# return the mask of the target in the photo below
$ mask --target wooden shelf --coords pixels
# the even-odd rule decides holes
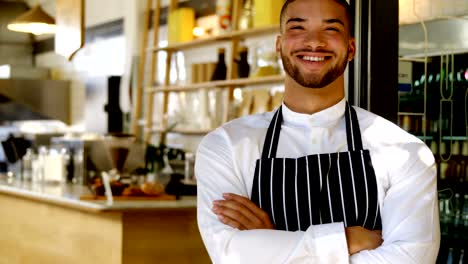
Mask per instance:
[[[179,134],[188,135],[201,136],[207,134],[213,130],[214,129],[205,130],[187,129],[173,129],[169,131],[165,130],[161,128],[157,128],[159,129],[151,129],[150,132],[152,134],[156,134],[164,132],[170,134],[168,133]]]
[[[251,78],[243,78],[230,80],[216,81],[199,83],[183,85],[179,85],[152,87],[147,87],[145,90],[146,93],[169,92],[195,91],[197,90],[209,88],[217,88],[237,86],[251,86],[272,83],[278,83],[284,81],[284,75],[274,75],[270,76]]]
[[[264,27],[245,30],[235,31],[228,33],[216,36],[204,38],[186,42],[180,43],[175,44],[164,47],[154,47],[147,49],[148,52],[169,51],[177,51],[189,49],[202,46],[211,44],[222,41],[227,41],[231,40],[235,38],[242,38],[255,36],[260,35],[264,35],[271,34],[277,32],[279,33],[279,24],[274,26]]]
[[[280,24],[245,30],[234,30],[230,32],[180,43],[171,43],[165,47],[160,47],[159,30],[149,30],[149,28],[157,29],[160,25],[161,11],[161,0],[157,0],[153,7],[154,0],[146,0],[145,19],[141,43],[139,67],[135,97],[134,118],[140,122],[133,122],[132,132],[137,136],[142,130],[144,134],[144,141],[149,142],[153,139],[151,135],[159,133],[163,136],[159,140],[164,141],[167,134],[172,133],[177,133],[185,135],[204,135],[212,130],[186,129],[179,129],[168,126],[169,120],[161,120],[161,124],[155,124],[153,117],[155,103],[162,103],[162,110],[158,115],[167,117],[171,97],[169,92],[194,92],[205,89],[227,89],[228,97],[217,103],[228,106],[234,102],[234,88],[239,87],[274,84],[281,85],[284,81],[284,76],[277,75],[254,78],[244,78],[234,79],[236,75],[234,65],[243,41],[249,38],[264,37],[273,37],[280,33]],[[225,59],[227,70],[226,75],[228,80],[178,85],[172,85],[170,81],[171,66],[174,62],[174,57],[179,51],[194,50],[198,48],[209,47],[224,45],[229,51]],[[237,26],[242,7],[242,0],[232,0],[232,24]],[[158,51],[166,51],[166,55],[164,70],[158,56]],[[177,7],[179,0],[170,0],[168,12],[174,11]],[[228,121],[228,111],[223,111],[219,121],[223,123]],[[156,73],[164,72],[164,80],[157,82]],[[145,121],[140,123],[143,105],[145,108]],[[155,101],[155,93],[161,93],[163,99]],[[152,35],[152,41],[148,38]],[[140,129],[141,125],[145,129]],[[274,45],[274,41],[270,44]]]
[[[461,141],[468,140],[468,137],[462,136],[444,136],[443,135],[442,140],[446,141],[448,140],[457,141]],[[422,136],[418,136],[416,137],[422,140],[434,140],[434,137],[432,136],[425,136],[427,137]],[[439,137],[437,137],[435,139],[439,140]]]
[[[398,116],[422,116],[426,115],[424,113],[420,113],[406,112],[398,112]]]

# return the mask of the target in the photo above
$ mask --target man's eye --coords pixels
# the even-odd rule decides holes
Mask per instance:
[[[299,29],[300,30],[304,28],[301,26],[293,26],[289,28],[292,30],[296,30]]]
[[[339,29],[337,28],[326,28],[327,31],[330,31],[339,32]]]

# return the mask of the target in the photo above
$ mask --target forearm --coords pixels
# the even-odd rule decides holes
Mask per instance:
[[[218,226],[206,226],[200,225],[200,230],[206,246],[213,263],[349,263],[347,247],[342,223],[335,223],[326,225],[312,226],[305,232],[292,232],[273,230],[257,230],[241,231],[230,228],[226,226],[222,227]]]
[[[422,165],[417,163],[411,167],[406,173],[400,173],[401,178],[394,182],[391,188],[387,191],[382,208],[383,237],[384,243],[379,247],[374,250],[359,252],[351,257],[351,263],[435,263],[438,253],[440,242],[439,212],[438,207],[435,173],[435,166]]]
[[[360,252],[351,256],[350,259],[350,263],[356,264],[379,263],[386,263],[390,264],[395,263],[411,263],[418,264],[435,263],[437,256],[439,246],[437,242],[422,243],[395,243],[384,245],[374,250]]]
[[[407,236],[401,235],[400,232],[410,233],[409,231],[405,232],[405,226],[398,227],[387,235],[388,239],[384,238],[384,242],[381,246],[374,250],[360,252],[351,256],[351,263],[416,263],[420,264],[435,263],[438,254],[440,243],[440,231],[438,223],[438,208],[435,203],[432,207],[432,212],[427,213],[434,216],[426,219],[426,224],[431,229],[421,230],[418,235],[416,231],[413,235]],[[419,225],[415,222],[413,230],[417,230],[422,224],[421,222]],[[427,223],[428,221],[433,223]]]

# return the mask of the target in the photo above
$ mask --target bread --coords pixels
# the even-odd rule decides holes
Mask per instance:
[[[159,195],[163,193],[164,191],[164,187],[161,183],[157,182],[153,183],[149,182],[146,182],[140,185],[141,189],[146,195]]]

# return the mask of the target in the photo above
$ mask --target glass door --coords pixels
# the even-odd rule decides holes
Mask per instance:
[[[398,123],[402,128],[423,140],[433,151],[437,165],[439,204],[442,239],[437,263],[463,263],[468,262],[466,255],[468,248],[468,115],[468,46],[466,29],[468,28],[468,6],[458,5],[455,0],[442,3],[436,0],[414,0],[410,1],[400,0],[399,53]]]

